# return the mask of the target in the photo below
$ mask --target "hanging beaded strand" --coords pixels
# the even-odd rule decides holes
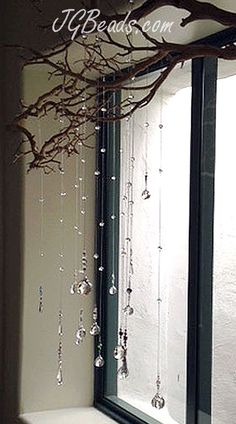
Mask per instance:
[[[64,155],[63,152],[61,156],[60,179],[61,186],[60,189],[60,215],[61,237],[61,247],[59,257],[60,255],[60,263],[59,267],[60,277],[59,300],[58,324],[58,335],[59,339],[58,348],[58,361],[57,382],[58,386],[63,385],[63,312],[62,299],[63,285],[64,277],[63,279],[64,269],[64,250],[65,252],[64,243],[65,232],[64,219],[64,201],[66,194],[64,184]]]
[[[40,266],[41,274],[45,268],[44,263],[45,258],[44,243],[44,207],[45,203],[44,192],[44,168],[40,169],[40,195],[39,199],[40,209],[40,247],[39,251],[40,259]],[[41,279],[41,283],[39,287],[39,298],[38,309],[39,313],[43,313],[44,309],[44,298],[43,279]],[[38,133],[40,144],[41,144],[42,137],[41,130],[41,126],[39,120],[38,121]]]
[[[110,218],[112,221],[112,230],[111,228],[112,236],[112,271],[110,285],[109,290],[109,294],[113,296],[117,294],[116,279],[116,271],[115,267],[116,253],[116,185],[117,181],[116,174],[116,153],[115,138],[112,143],[112,174],[109,181],[112,185],[111,191],[112,199],[112,209],[111,213]]]
[[[78,328],[76,332],[76,342],[75,340],[76,345],[80,345],[84,340],[86,336],[86,330],[84,326],[83,319],[83,309],[80,309],[79,318],[79,323]]]
[[[156,383],[157,389],[156,393],[151,402],[152,406],[158,409],[162,409],[165,405],[165,399],[161,395],[161,305],[162,301],[161,296],[161,283],[162,261],[162,205],[162,176],[163,170],[162,166],[163,158],[163,105],[163,100],[161,97],[160,114],[160,121],[159,128],[160,132],[159,155],[159,207],[158,205],[159,213],[159,221],[158,225],[159,229],[158,255],[158,272],[157,285],[158,289],[157,298],[157,332],[158,330],[157,339],[157,374]]]
[[[74,186],[75,190],[75,213],[74,236],[74,280],[70,288],[70,293],[73,295],[77,293],[78,293],[79,276],[78,273],[78,265],[79,243],[79,235],[81,235],[79,216],[80,199],[79,195],[80,191],[80,184],[79,171],[80,167],[79,164],[80,156],[80,152],[78,151],[75,161],[75,182]],[[75,129],[76,134],[78,137],[78,145],[80,142],[80,126]]]
[[[132,246],[133,228],[134,189],[133,185],[134,181],[134,164],[135,160],[134,153],[134,119],[132,114],[127,120],[126,154],[127,165],[126,172],[126,179],[124,197],[126,204],[126,214],[125,212],[126,223],[124,233],[125,239],[124,246],[125,244],[124,258],[124,278],[126,289],[126,298],[127,302],[125,307],[123,307],[122,312],[124,315],[124,321],[123,328],[120,326],[119,335],[119,343],[114,352],[115,359],[121,359],[122,363],[117,372],[118,377],[125,380],[129,375],[127,363],[128,335],[128,318],[135,312],[131,304],[132,285],[133,269],[133,250]],[[128,98],[130,105],[130,110],[133,97],[132,88],[134,78],[132,78],[131,87]],[[131,63],[133,59],[133,57],[131,53]],[[132,11],[132,4],[131,9]]]
[[[93,325],[91,330],[94,328],[93,335],[90,330],[90,334],[98,337],[98,342],[97,347],[98,355],[95,359],[94,363],[95,367],[99,368],[103,367],[105,362],[102,355],[102,347],[103,349],[102,340],[101,330],[102,316],[102,296],[103,274],[104,269],[103,262],[103,252],[104,232],[104,228],[105,224],[104,219],[104,206],[103,201],[101,203],[99,227],[100,235],[100,255],[99,253],[100,262],[98,266],[99,275],[99,291],[100,295],[99,302],[99,326],[97,322],[98,320],[98,309],[96,305],[95,305],[93,313]],[[101,198],[104,199],[105,185],[105,156],[106,152],[105,141],[105,135],[104,130],[102,132],[100,153],[101,173],[100,177],[101,181],[100,188],[101,186]],[[105,95],[103,92],[102,99],[102,106],[101,111],[104,115],[106,113],[105,100]]]
[[[82,261],[82,268],[81,272],[83,276],[82,280],[79,283],[78,289],[78,293],[82,295],[87,295],[91,292],[93,285],[89,280],[87,273],[87,262],[88,264],[86,245],[86,214],[87,210],[86,206],[87,204],[86,183],[86,160],[85,149],[87,129],[87,102],[86,94],[85,92],[83,99],[84,102],[82,107],[82,111],[84,115],[82,129],[82,142],[80,145],[81,162],[82,180],[82,191],[80,195],[80,205],[81,203],[80,215],[82,216],[83,238],[83,249],[81,263]],[[84,49],[84,61],[86,58],[86,49]]]

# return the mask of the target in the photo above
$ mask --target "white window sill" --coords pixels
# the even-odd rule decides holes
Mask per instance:
[[[28,413],[21,415],[20,418],[22,424],[95,424],[113,424],[116,422],[94,408],[90,407],[91,408],[79,408],[63,409],[59,410]]]

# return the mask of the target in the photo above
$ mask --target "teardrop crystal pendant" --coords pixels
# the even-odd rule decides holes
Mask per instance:
[[[124,358],[125,352],[124,347],[121,345],[117,345],[114,350],[113,355],[116,360],[120,360]]]
[[[95,360],[94,363],[95,367],[100,368],[104,366],[105,362],[102,356],[101,355],[100,353]]]
[[[93,323],[90,330],[90,335],[95,336],[99,335],[100,333],[100,328],[97,322],[98,310],[97,312],[97,307],[95,304],[93,311]]]
[[[148,174],[146,171],[145,176],[145,188],[142,193],[141,196],[143,200],[146,200],[150,198],[151,196],[151,195],[147,187],[148,179]]]
[[[83,323],[83,309],[80,310],[79,325],[78,330],[76,332],[76,342],[74,342],[78,345],[82,343],[83,343],[84,339],[86,336],[86,330]]]
[[[160,388],[161,384],[160,377],[159,375],[156,382],[157,387],[157,391],[151,402],[151,404],[154,408],[161,409],[165,406],[165,402],[164,398],[160,395]]]
[[[105,362],[103,358],[101,352],[102,354],[102,345],[101,338],[99,338],[98,351],[98,355],[95,360],[94,362],[94,366],[98,368],[100,368],[104,366]]]
[[[79,282],[78,289],[77,293],[83,295],[87,295],[91,292],[92,288],[92,284],[89,280],[87,276],[85,276],[83,280]]]
[[[111,287],[109,289],[109,294],[111,295],[115,295],[117,293],[117,289],[115,285],[115,276],[113,273],[112,276]]]
[[[118,370],[117,374],[120,379],[124,379],[128,378],[129,374],[128,367],[127,368],[127,363],[126,354],[122,359],[122,364],[120,368]]]
[[[62,368],[61,363],[58,368],[57,378],[57,382],[58,386],[62,385],[63,383],[63,379]]]

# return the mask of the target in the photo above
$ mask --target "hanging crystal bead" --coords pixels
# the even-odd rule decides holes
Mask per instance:
[[[63,383],[63,379],[62,368],[61,363],[58,368],[57,377],[57,382],[58,386],[62,385]]]
[[[151,404],[154,408],[161,409],[165,406],[165,402],[164,398],[160,395],[160,387],[161,385],[160,376],[158,376],[156,381],[157,391],[151,402]]]

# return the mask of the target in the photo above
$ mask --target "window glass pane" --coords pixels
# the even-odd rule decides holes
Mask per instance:
[[[235,131],[235,109],[236,87],[236,67],[234,62],[230,63],[220,61],[217,90],[217,114],[216,137],[216,163],[215,186],[215,211],[214,234],[214,262],[213,331],[213,343],[212,408],[213,424],[227,424],[236,422],[236,405],[235,401],[236,391],[235,357],[236,353],[236,340],[235,336],[236,320],[236,263],[235,259],[236,245],[236,204],[234,192],[234,187],[236,179],[236,169],[235,162],[236,154]]]
[[[189,197],[190,161],[191,88],[191,66],[187,63],[184,68],[175,70],[146,109],[139,110],[134,117],[132,131],[132,123],[123,122],[121,133],[122,152],[121,157],[120,211],[126,214],[120,218],[120,251],[125,248],[125,255],[120,255],[119,284],[119,316],[124,328],[127,323],[128,339],[127,362],[130,376],[126,379],[117,379],[117,396],[121,399],[159,421],[168,424],[185,424],[186,396],[187,290],[188,278]],[[129,231],[127,224],[128,211],[125,198],[130,177],[130,156],[134,156],[133,201],[132,259],[134,273],[131,277],[132,294],[130,303],[134,310],[134,314],[125,318],[122,311],[129,301],[125,293],[130,275],[127,235]],[[159,410],[151,406],[151,400],[156,392],[155,383],[159,369],[161,381],[160,395],[165,399],[165,407]],[[145,200],[141,196],[145,188],[145,173],[148,173],[147,188],[152,196]],[[158,76],[152,75],[141,79],[142,85],[147,85]],[[134,139],[134,152],[130,154],[132,134]],[[141,84],[139,79],[134,85]]]

